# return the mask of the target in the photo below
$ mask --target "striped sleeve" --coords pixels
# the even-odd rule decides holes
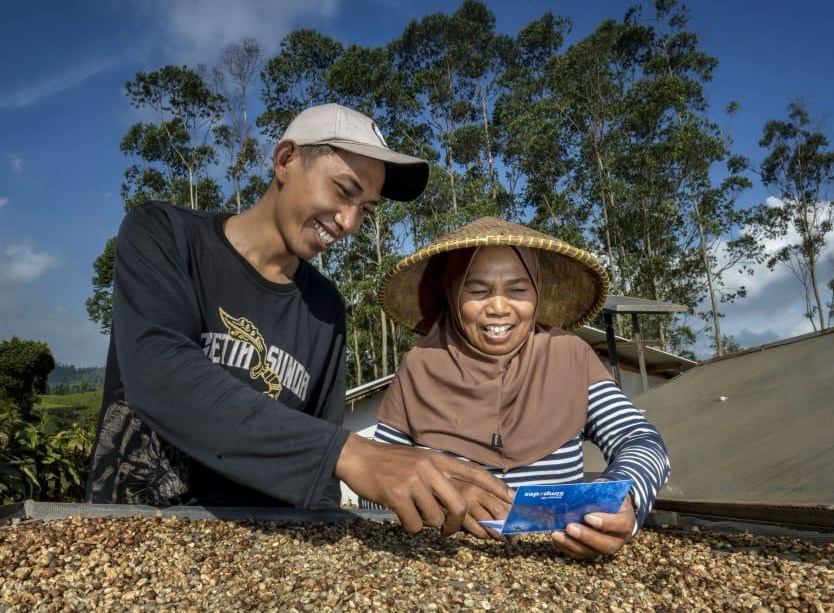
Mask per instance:
[[[616,480],[631,479],[633,483],[632,493],[637,509],[637,528],[643,525],[655,502],[657,494],[670,477],[670,467],[667,449],[658,431],[629,400],[613,381],[605,381],[592,385],[589,389],[588,419],[582,436],[598,445],[608,465],[601,478]]]
[[[413,438],[408,434],[398,429],[381,422],[377,422],[373,437],[373,440],[377,442],[414,446],[415,444]]]

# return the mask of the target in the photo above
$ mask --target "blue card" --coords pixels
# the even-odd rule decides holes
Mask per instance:
[[[559,531],[564,530],[568,523],[582,523],[584,515],[592,512],[613,513],[618,511],[632,486],[631,480],[568,484],[520,486],[517,490],[514,501],[506,519],[483,521],[479,523],[504,535]]]

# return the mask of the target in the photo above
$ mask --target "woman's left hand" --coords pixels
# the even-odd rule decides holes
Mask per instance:
[[[630,493],[625,499],[619,510],[615,514],[601,513],[591,513],[584,516],[584,523],[569,523],[564,532],[556,532],[552,534],[553,540],[557,547],[573,558],[580,559],[594,558],[600,555],[614,555],[630,540],[636,520],[636,516]]]

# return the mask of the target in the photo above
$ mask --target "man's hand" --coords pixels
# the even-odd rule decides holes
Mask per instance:
[[[498,496],[474,484],[453,479],[454,484],[467,501],[467,513],[463,523],[463,528],[477,538],[490,538],[501,541],[508,540],[496,532],[485,528],[478,522],[485,520],[503,519],[508,515],[514,491],[510,489],[509,498],[502,496]]]
[[[403,446],[377,443],[351,433],[341,452],[333,475],[342,480],[360,496],[393,509],[406,531],[416,533],[425,526],[441,527],[443,535],[452,534],[461,528],[467,518],[468,498],[475,500],[474,492],[478,489],[498,500],[511,501],[513,491],[502,482],[475,464],[460,461],[440,453]],[[460,492],[458,487],[465,487],[466,494]]]
[[[636,521],[636,515],[630,493],[625,499],[619,510],[615,514],[599,513],[592,513],[584,516],[585,524],[569,523],[564,532],[556,532],[552,535],[556,546],[572,557],[579,559],[593,558],[603,554],[608,555],[615,555],[630,538]]]

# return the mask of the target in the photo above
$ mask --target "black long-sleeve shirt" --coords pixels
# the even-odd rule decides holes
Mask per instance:
[[[339,291],[312,266],[302,261],[292,284],[276,284],[265,279],[228,243],[222,227],[229,214],[210,214],[153,202],[141,205],[127,215],[119,231],[114,272],[113,325],[101,417],[88,486],[90,502],[159,502],[160,496],[145,497],[143,488],[154,488],[167,479],[152,465],[160,447],[185,453],[187,491],[160,503],[183,502],[220,505],[284,504],[312,508],[339,504],[339,483],[331,474],[349,432],[341,426],[345,387],[345,310]],[[123,427],[127,419],[117,416],[120,399],[139,423],[140,434]]]

